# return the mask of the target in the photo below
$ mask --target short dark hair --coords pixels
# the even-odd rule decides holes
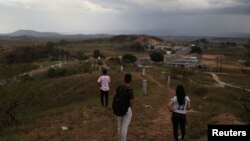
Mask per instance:
[[[104,69],[103,72],[104,76],[105,75],[107,74],[107,70]]]
[[[126,83],[130,83],[132,80],[132,75],[130,74],[125,74],[124,79],[124,80]]]

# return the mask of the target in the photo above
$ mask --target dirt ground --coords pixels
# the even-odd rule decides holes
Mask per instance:
[[[225,56],[221,55],[215,55],[207,54],[203,54],[201,58],[201,64],[206,66],[209,67],[213,68],[217,67],[218,63],[217,65],[217,57],[220,57],[222,60],[222,68],[231,69],[241,69],[242,65],[237,62],[226,62],[226,60]]]

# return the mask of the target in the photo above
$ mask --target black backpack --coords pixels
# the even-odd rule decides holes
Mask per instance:
[[[121,85],[117,87],[115,96],[114,96],[112,105],[113,113],[118,116],[123,116],[127,113],[129,105],[129,95],[128,93],[130,89],[126,86]]]

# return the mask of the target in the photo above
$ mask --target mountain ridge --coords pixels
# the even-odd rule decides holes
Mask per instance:
[[[63,35],[56,32],[41,32],[33,30],[29,30],[21,29],[14,32],[5,34],[2,35],[13,36],[25,36],[40,37],[45,37],[58,36]]]

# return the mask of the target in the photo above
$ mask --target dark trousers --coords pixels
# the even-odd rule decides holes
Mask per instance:
[[[109,91],[105,91],[101,90],[101,103],[103,107],[104,105],[104,96],[105,98],[105,106],[108,106],[108,99]]]
[[[178,127],[180,124],[181,134],[182,140],[183,140],[185,136],[185,132],[186,118],[186,114],[181,114],[173,112],[172,117],[173,129],[173,133],[175,140],[176,141],[178,141]]]

